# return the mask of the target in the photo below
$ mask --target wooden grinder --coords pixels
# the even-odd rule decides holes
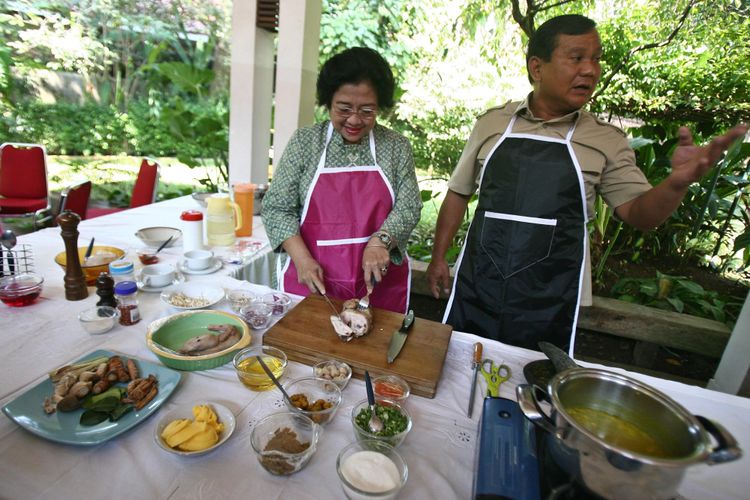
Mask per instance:
[[[61,228],[61,235],[65,243],[66,259],[66,265],[64,281],[65,296],[67,300],[74,301],[86,299],[89,293],[79,258],[77,244],[79,234],[77,227],[81,219],[77,214],[69,210],[65,210],[55,219]]]

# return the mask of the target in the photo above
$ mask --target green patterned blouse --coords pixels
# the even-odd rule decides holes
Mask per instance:
[[[323,151],[328,125],[328,121],[296,130],[284,151],[262,204],[262,219],[272,247],[277,251],[285,240],[299,233],[300,218],[305,199]],[[381,228],[393,236],[400,247],[391,252],[391,258],[395,264],[400,262],[411,232],[419,220],[422,205],[410,143],[405,137],[377,123],[373,130],[377,162],[392,186],[395,196],[395,204]],[[367,136],[358,144],[347,144],[335,129],[327,151],[325,168],[373,164]]]

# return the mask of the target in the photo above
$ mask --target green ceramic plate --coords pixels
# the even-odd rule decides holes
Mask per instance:
[[[182,312],[154,321],[149,325],[147,335],[147,344],[149,348],[165,365],[179,370],[188,371],[206,370],[221,366],[229,362],[237,351],[249,345],[251,341],[250,329],[244,321],[235,315],[221,311],[196,310]],[[183,355],[176,353],[188,339],[209,333],[215,333],[207,330],[208,325],[232,324],[241,330],[241,340],[229,348],[216,353],[197,356]]]
[[[26,391],[2,408],[3,412],[16,423],[30,432],[48,440],[75,445],[96,445],[118,436],[141,423],[159,408],[176,388],[181,377],[179,373],[159,365],[122,354],[98,349],[74,362],[78,362],[103,356],[109,357],[115,354],[135,360],[143,377],[153,374],[158,380],[158,393],[143,409],[131,411],[115,422],[107,420],[94,426],[81,426],[79,422],[83,409],[70,412],[56,412],[50,415],[46,414],[43,409],[44,399],[54,393],[54,385],[48,378]]]

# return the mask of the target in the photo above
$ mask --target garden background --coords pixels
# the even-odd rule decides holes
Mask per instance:
[[[604,47],[602,80],[589,109],[627,129],[640,166],[653,184],[669,174],[669,160],[679,126],[688,125],[699,142],[737,123],[750,121],[750,3],[746,0],[616,1],[460,0],[322,0],[320,63],[343,48],[360,45],[376,48],[391,62],[398,82],[397,105],[378,119],[406,135],[412,141],[425,208],[408,247],[412,257],[429,261],[436,217],[447,179],[458,158],[476,116],[489,107],[524,97],[530,90],[524,67],[524,51],[529,32],[548,18],[562,13],[580,12],[597,20]],[[94,203],[126,207],[140,156],[158,157],[162,167],[159,200],[202,190],[227,190],[230,0],[109,0],[4,1],[0,12],[0,142],[32,142],[47,146],[51,189],[58,190],[82,177],[94,181]],[[622,225],[602,203],[591,225],[595,293],[721,321],[732,327],[745,297],[750,250],[748,182],[750,143],[738,143],[703,181],[692,186],[680,210],[655,231],[644,233]],[[456,259],[467,224],[457,236],[450,257]]]

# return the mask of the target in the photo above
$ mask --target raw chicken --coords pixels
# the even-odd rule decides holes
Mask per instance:
[[[330,319],[337,334],[342,340],[349,341],[353,338],[362,336],[366,334],[371,330],[373,325],[372,316],[372,309],[359,310],[357,306],[359,299],[351,299],[344,302],[342,311],[340,316],[331,316]]]
[[[193,356],[209,354],[221,351],[233,345],[240,340],[240,333],[237,326],[226,324],[220,325],[210,325],[206,328],[211,331],[218,332],[218,335],[214,334],[208,334],[202,335],[188,339],[178,351],[182,354]]]

